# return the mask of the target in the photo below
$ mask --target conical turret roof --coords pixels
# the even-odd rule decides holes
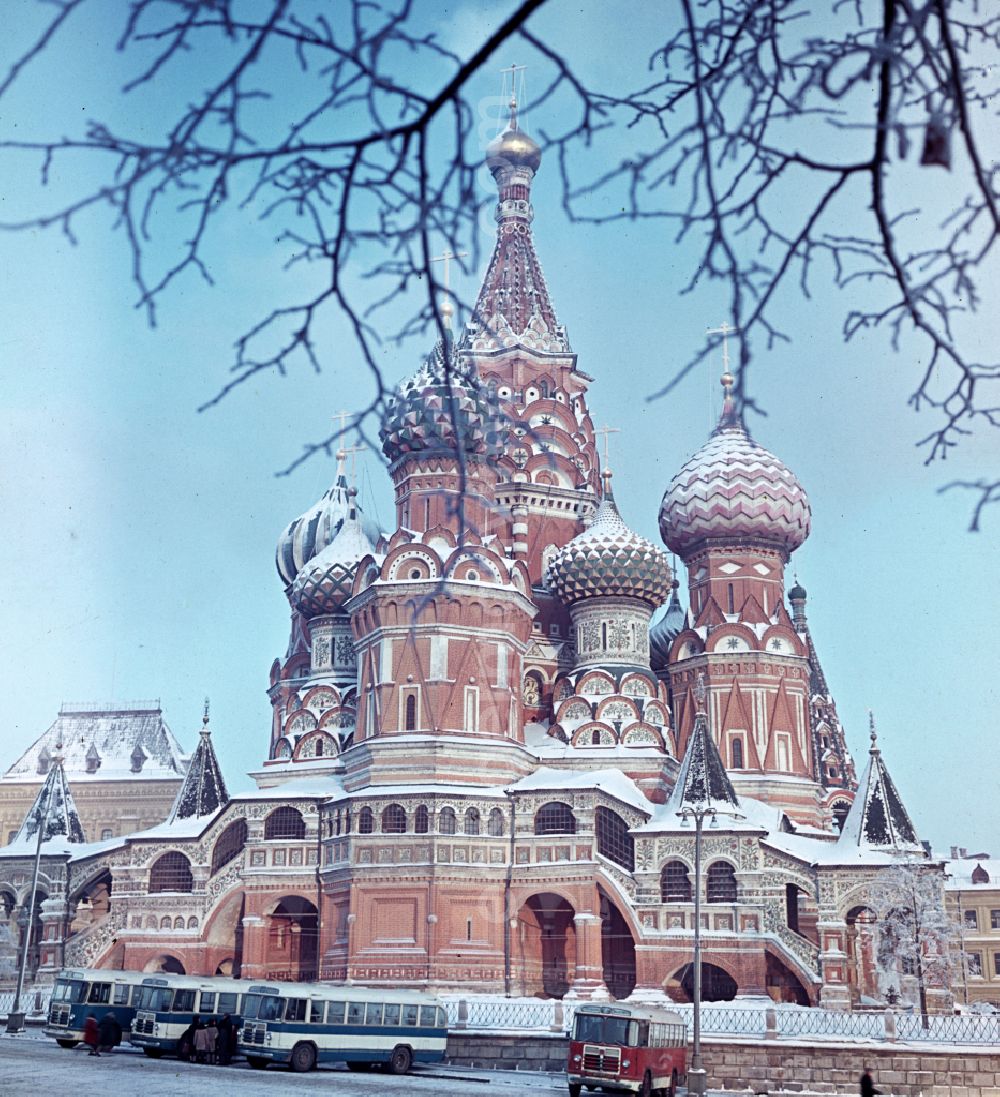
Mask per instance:
[[[886,767],[878,746],[874,720],[871,716],[869,762],[860,780],[855,799],[847,816],[838,843],[842,847],[856,847],[890,853],[907,853],[922,852],[923,848],[913,824]]]
[[[213,748],[209,726],[207,704],[198,744],[167,821],[168,825],[179,820],[209,816],[229,802],[229,795]]]
[[[64,843],[81,844],[86,841],[80,818],[65,776],[61,756],[58,752],[54,757],[46,778],[10,846],[36,844],[41,826],[43,843],[61,839]]]
[[[666,813],[678,813],[687,808],[729,815],[737,814],[740,803],[712,736],[704,707],[699,698],[699,707],[674,789],[666,805]],[[704,684],[700,681],[698,690],[704,690]]]

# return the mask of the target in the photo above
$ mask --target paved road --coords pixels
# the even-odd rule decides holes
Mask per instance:
[[[264,1072],[252,1071],[242,1062],[226,1067],[189,1064],[170,1059],[152,1060],[134,1049],[124,1047],[99,1058],[90,1057],[83,1047],[68,1051],[37,1035],[0,1036],[0,1097],[47,1097],[52,1094],[112,1097],[253,1097],[309,1097],[320,1092],[337,1097],[366,1097],[378,1094],[412,1094],[416,1097],[487,1097],[498,1094],[502,1097],[567,1097],[565,1084],[559,1076],[509,1072],[490,1074],[480,1071],[425,1067],[401,1078],[378,1072],[368,1075],[355,1075],[338,1066],[325,1066],[308,1074],[293,1074],[284,1068],[273,1067]]]

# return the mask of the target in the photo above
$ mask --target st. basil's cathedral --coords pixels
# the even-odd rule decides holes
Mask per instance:
[[[0,917],[14,927],[29,898],[33,854],[42,827],[42,877],[32,923],[32,973],[42,983],[64,965],[416,986],[484,994],[581,998],[690,997],[695,885],[702,888],[703,985],[709,1000],[751,995],[844,1009],[885,999],[872,897],[885,868],[908,862],[937,877],[883,761],[873,725],[867,763],[859,780],[808,626],[805,589],[785,584],[791,556],[810,534],[810,501],[793,472],[749,435],[726,373],[722,414],[711,436],[666,485],[659,517],[661,540],[686,571],[687,609],[668,553],[631,530],[617,509],[610,470],[602,467],[588,402],[589,383],[551,301],[533,241],[531,193],[542,150],[517,124],[516,111],[486,160],[499,191],[496,244],[470,321],[452,334],[453,305],[443,302],[444,336],[388,403],[379,434],[395,493],[395,530],[386,533],[363,514],[340,455],[336,481],[279,539],[276,564],[291,610],[289,648],[270,671],[271,732],[253,792],[230,796],[213,749],[208,716],[166,821],[124,837],[88,842],[76,810],[60,741],[35,743],[44,784],[12,843],[0,851]],[[694,876],[694,808],[707,813],[700,881]],[[948,1006],[947,987],[929,987],[931,1008]],[[890,977],[912,994],[904,970]]]

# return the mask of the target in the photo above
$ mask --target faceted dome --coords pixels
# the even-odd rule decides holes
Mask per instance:
[[[390,401],[380,429],[383,452],[391,463],[410,453],[438,450],[453,453],[459,450],[474,456],[492,456],[500,452],[504,435],[498,403],[481,383],[474,369],[458,362],[449,345],[450,376],[446,378],[444,346],[440,340],[434,351],[414,375],[402,383]]]
[[[650,665],[654,671],[665,668],[668,664],[670,648],[675,638],[684,630],[686,623],[686,616],[678,597],[679,582],[675,578],[671,584],[671,597],[664,613],[650,622],[649,631]]]
[[[290,586],[303,566],[331,543],[341,529],[348,515],[351,503],[344,467],[345,454],[342,450],[337,453],[338,470],[335,482],[314,505],[287,526],[278,541],[275,558],[277,570],[286,587]],[[377,524],[363,514],[355,501],[354,506],[367,538],[374,544],[378,542],[381,534]]]
[[[630,529],[621,518],[610,488],[610,474],[606,472],[604,496],[590,527],[559,550],[550,561],[545,575],[548,585],[564,603],[571,604],[587,598],[619,596],[640,599],[654,606],[662,603],[670,589],[671,573],[666,553]]]
[[[374,548],[357,516],[354,506],[332,542],[306,563],[295,578],[289,596],[293,608],[307,618],[343,612],[344,603],[351,597],[356,567],[365,556],[374,553]],[[355,491],[351,489],[352,505]]]
[[[794,474],[773,454],[751,440],[737,412],[731,391],[732,377],[727,373],[723,379],[727,394],[719,424],[707,442],[686,463],[671,482],[662,501],[659,520],[661,535],[666,545],[683,558],[702,541],[724,541],[745,538],[766,542],[790,552],[799,547],[809,535],[811,511],[807,495]]]

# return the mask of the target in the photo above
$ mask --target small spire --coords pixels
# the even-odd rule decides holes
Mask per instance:
[[[201,734],[206,735],[210,734],[209,724],[210,718],[210,699],[207,695],[204,700]]]
[[[869,709],[869,730],[871,743],[870,752],[872,754],[876,754],[880,752],[877,743],[877,733],[873,711]]]
[[[613,474],[611,468],[604,468],[601,473],[602,481],[602,499],[610,502],[614,502],[614,497],[611,483]]]

